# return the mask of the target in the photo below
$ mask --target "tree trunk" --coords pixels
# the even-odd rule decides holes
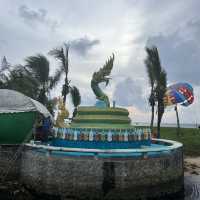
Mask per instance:
[[[75,107],[73,113],[73,117],[71,118],[74,118],[76,116],[77,112],[77,107]]]
[[[158,115],[157,126],[157,137],[159,140],[160,136],[160,128],[161,118],[159,113],[158,111]]]
[[[62,92],[63,100],[64,106],[66,102],[66,98],[69,92],[69,82],[67,76],[65,79],[65,84],[63,85]]]
[[[153,90],[153,85],[151,89],[151,94],[149,100],[150,106],[151,104],[151,113],[152,111],[151,116],[151,121],[150,125],[151,133],[153,133],[153,129],[154,119],[154,114],[155,102]]]
[[[65,92],[63,95],[63,102],[65,106],[66,100],[66,96],[67,96]]]
[[[158,113],[157,128],[157,138],[160,138],[160,126],[162,118],[164,111],[164,104],[158,100]]]
[[[160,131],[161,117],[159,115],[158,113],[158,115],[157,128],[157,137],[159,140],[160,136]]]
[[[176,104],[174,109],[176,113],[177,123],[177,135],[179,138],[180,134],[180,124],[178,112],[177,106]]]
[[[152,105],[152,109],[151,118],[151,125],[150,123],[151,135],[153,133],[153,129],[154,117],[154,107],[155,109],[154,105]]]
[[[42,89],[41,89],[38,97],[37,100],[38,101],[44,105],[46,106],[47,102],[47,98],[46,93],[44,85]]]

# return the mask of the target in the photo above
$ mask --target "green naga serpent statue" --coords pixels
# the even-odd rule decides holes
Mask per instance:
[[[110,104],[108,96],[103,92],[99,86],[100,83],[105,82],[107,87],[108,84],[110,79],[111,78],[107,76],[109,76],[113,67],[114,57],[114,53],[108,60],[105,64],[98,72],[94,72],[94,73],[92,77],[91,83],[91,87],[98,100],[104,101],[107,107],[110,107]]]

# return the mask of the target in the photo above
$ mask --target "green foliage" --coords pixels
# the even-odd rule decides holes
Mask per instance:
[[[81,98],[80,93],[77,87],[73,86],[70,88],[70,92],[73,105],[74,105],[73,118],[76,116],[77,112],[77,108],[80,104],[81,102]]]
[[[150,124],[151,132],[153,131],[154,115],[155,99],[155,84],[156,80],[155,78],[155,74],[154,69],[155,71],[154,65],[152,53],[152,49],[148,48],[146,48],[147,56],[146,60],[145,58],[145,63],[148,76],[149,81],[151,88],[151,92],[149,98],[149,103],[151,107],[151,122]]]
[[[69,60],[68,56],[69,54],[69,45],[65,44],[64,43],[64,47],[56,48],[50,51],[49,54],[53,56],[59,61],[60,61],[60,65],[58,71],[57,69],[55,77],[54,82],[52,82],[53,85],[59,81],[63,72],[65,75],[65,82],[62,87],[62,91],[63,101],[65,104],[66,100],[66,96],[68,95],[70,86],[70,81],[68,80],[68,76],[69,68],[68,70]]]
[[[58,69],[57,69],[53,77],[50,77],[50,89],[54,88],[58,83],[60,80],[61,76],[63,72],[64,71],[62,71]]]
[[[165,107],[164,106],[164,100],[163,100],[166,90],[167,81],[167,77],[166,73],[164,69],[162,69],[161,63],[158,51],[156,47],[154,46],[150,48],[146,48],[147,56],[147,57],[145,60],[146,67],[151,87],[151,93],[149,98],[149,102],[152,108],[151,128],[151,130],[153,129],[154,111],[155,102],[157,102],[158,118],[157,123],[157,127],[158,137],[160,137],[160,125],[162,117],[163,116]]]
[[[81,97],[78,88],[77,88],[74,86],[71,87],[70,84],[70,80],[68,79],[69,65],[69,45],[65,44],[63,45],[65,46],[58,48],[56,48],[50,51],[49,54],[53,56],[60,62],[59,69],[57,69],[54,77],[51,83],[50,87],[52,87],[57,84],[57,83],[61,78],[61,77],[64,73],[65,77],[65,80],[63,85],[62,88],[63,103],[65,104],[67,95],[68,95],[70,91],[71,95],[71,97],[74,107],[73,117],[76,115],[77,111],[77,107],[81,102]]]
[[[72,86],[70,89],[70,91],[72,102],[74,106],[74,107],[78,107],[79,106],[81,102],[81,98],[80,93],[77,87],[76,86]]]
[[[155,78],[155,74],[154,69],[155,71],[152,55],[152,49],[148,48],[146,48],[147,56],[146,60],[145,58],[145,63],[148,76],[150,85],[151,85],[151,88],[154,88],[155,83],[156,79]]]
[[[38,95],[33,99],[35,99],[44,104],[51,113],[54,114],[54,109],[56,105],[55,101],[53,99],[49,99],[48,96],[49,93],[52,88],[55,87],[58,81],[58,75],[56,72],[55,76],[51,77],[49,74],[50,68],[48,59],[44,56],[39,54],[35,56],[31,56],[25,59],[26,63],[26,68],[25,68],[28,72],[29,73],[29,77],[35,79],[37,83],[36,85],[35,83],[35,90],[37,91],[34,93]]]
[[[47,105],[48,99],[48,97],[47,96],[50,90],[51,81],[53,81],[53,79],[49,74],[49,62],[46,57],[40,54],[39,54],[35,56],[30,56],[25,59],[26,63],[25,65],[25,69],[29,72],[30,77],[34,78],[38,83],[35,87],[36,87],[37,93],[36,93],[37,95],[35,99],[42,103],[42,104]]]
[[[27,69],[31,72],[33,77],[34,77],[43,85],[47,84],[49,80],[49,62],[46,57],[40,54],[37,54],[39,55],[27,57],[25,60],[26,61],[26,65],[25,65]]]
[[[160,125],[162,117],[164,113],[165,106],[164,105],[164,97],[166,90],[166,86],[167,88],[166,84],[167,80],[166,82],[166,73],[163,69],[160,73],[160,77],[159,77],[156,89],[156,96],[158,103],[158,115],[157,128],[158,138],[160,138]]]
[[[33,77],[32,77],[30,72],[25,68],[21,65],[18,65],[20,66],[16,66],[13,70],[10,70],[10,72],[7,76],[6,80],[2,86],[2,88],[15,90],[20,92],[34,99],[37,99],[38,92],[37,88],[39,85],[38,86],[38,81]]]
[[[69,45],[65,44],[64,43],[64,47],[56,48],[50,51],[49,54],[53,56],[60,61],[61,65],[60,66],[61,69],[66,72],[67,75],[68,73],[68,67],[69,59],[68,61],[69,49]]]
[[[178,130],[175,128],[168,128],[162,127],[161,130],[161,134],[163,139],[166,139],[178,141],[182,143],[183,143],[184,147],[184,154],[190,156],[200,156],[200,131],[199,129],[191,128],[180,128],[181,136],[177,136],[176,131]]]

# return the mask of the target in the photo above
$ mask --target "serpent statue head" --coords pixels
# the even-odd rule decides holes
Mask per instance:
[[[109,81],[111,78],[109,76],[113,67],[114,58],[114,54],[112,54],[112,55],[107,61],[103,67],[98,70],[100,71],[94,72],[94,73],[92,77],[91,83],[91,87],[93,91],[96,96],[97,99],[104,102],[108,108],[109,106],[110,108],[110,104],[108,96],[105,94],[99,86],[100,83],[105,82],[106,86],[108,85]]]

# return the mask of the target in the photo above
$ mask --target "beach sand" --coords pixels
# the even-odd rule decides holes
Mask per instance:
[[[200,157],[185,157],[184,162],[184,171],[185,175],[200,175]]]

